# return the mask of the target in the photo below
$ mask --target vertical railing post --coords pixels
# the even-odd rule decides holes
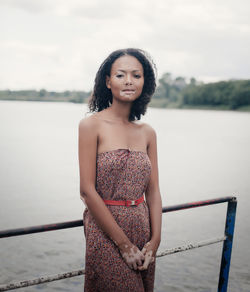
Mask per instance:
[[[226,292],[227,290],[229,273],[231,256],[233,240],[235,221],[236,214],[237,200],[236,198],[231,198],[233,199],[228,202],[227,213],[225,228],[225,234],[227,238],[224,242],[223,245],[222,255],[221,262],[220,272],[218,288],[218,292]]]

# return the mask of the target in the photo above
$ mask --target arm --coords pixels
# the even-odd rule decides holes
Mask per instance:
[[[150,240],[144,247],[142,251],[145,256],[145,261],[143,267],[140,268],[140,270],[146,269],[150,263],[154,261],[157,250],[160,244],[161,238],[162,209],[162,204],[160,192],[159,187],[158,170],[157,153],[157,144],[156,133],[152,128],[148,126],[148,135],[149,139],[148,150],[148,155],[150,159],[152,168],[151,173],[150,179],[145,193],[146,201],[149,208],[150,217],[151,233],[152,235]]]
[[[80,182],[80,198],[84,201],[97,224],[114,242],[119,248],[124,259],[129,266],[135,268],[141,265],[141,262],[144,258],[143,253],[131,243],[123,231],[116,222],[111,213],[97,192],[95,187],[96,183],[96,156],[97,150],[98,128],[98,124],[89,118],[81,120],[79,127],[79,160]],[[124,258],[130,254],[130,250],[133,255],[129,262],[128,259]]]
[[[158,167],[157,150],[157,146],[156,135],[155,131],[151,128],[150,138],[150,142],[148,148],[148,155],[150,159],[152,168],[150,180],[147,187],[145,195],[146,195],[146,199],[149,209],[150,213],[150,217],[152,236],[151,240],[157,241],[160,245],[161,235],[162,210],[162,204],[160,192],[159,188]]]

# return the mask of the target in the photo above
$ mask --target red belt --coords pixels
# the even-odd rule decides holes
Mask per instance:
[[[107,200],[103,200],[106,205],[112,205],[127,206],[127,207],[132,206],[138,205],[144,201],[144,196],[140,197],[139,199],[135,200],[131,200],[119,201]]]

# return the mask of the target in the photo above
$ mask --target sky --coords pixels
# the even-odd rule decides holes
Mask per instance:
[[[188,80],[192,77],[204,82],[213,82],[221,80],[238,79],[250,79],[250,0],[150,0],[54,0],[0,0],[0,90],[44,89],[52,91],[77,90],[90,91],[93,87],[95,75],[101,63],[113,51],[121,48],[134,47],[144,49],[151,55],[158,69],[158,79],[164,72],[170,72],[174,78],[182,76]]]

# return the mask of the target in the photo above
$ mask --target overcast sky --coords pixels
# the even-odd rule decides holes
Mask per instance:
[[[61,91],[66,90],[91,90],[96,73],[101,63],[108,54],[117,48],[136,47],[144,49],[151,54],[158,68],[158,76],[165,72],[171,72],[173,77],[182,76],[188,78],[192,77],[207,82],[231,79],[250,79],[250,0],[244,0],[135,0],[127,1],[112,0],[0,0],[0,89],[42,89]]]

